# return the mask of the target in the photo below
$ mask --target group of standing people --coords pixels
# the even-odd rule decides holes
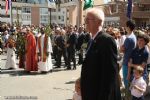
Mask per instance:
[[[124,52],[123,64],[122,69],[123,67],[123,78],[124,84],[127,89],[129,89],[130,86],[132,88],[130,88],[131,90],[132,100],[144,100],[144,93],[146,90],[146,89],[148,82],[149,78],[148,80],[149,75],[148,74],[147,65],[149,64],[148,60],[150,52],[147,44],[149,43],[149,38],[148,34],[147,34],[143,32],[139,32],[139,34],[137,34],[137,37],[134,33],[135,25],[132,21],[127,21],[126,24],[126,28],[127,34],[126,38],[124,42],[124,44],[121,48],[121,51]]]
[[[26,72],[37,71],[41,71],[42,73],[46,73],[52,70],[52,62],[51,58],[52,48],[51,41],[50,37],[46,34],[45,35],[44,27],[40,28],[40,34],[37,38],[33,33],[33,32],[30,27],[25,27],[23,29],[17,28],[16,27],[17,36],[16,41],[11,33],[9,37],[5,44],[7,49],[7,59],[5,67],[8,69],[15,69],[17,68],[16,63],[16,58],[18,58],[19,58],[19,68],[24,68]],[[17,57],[16,57],[16,53],[17,53]]]
[[[73,69],[76,69],[76,63],[75,54],[76,50],[79,51],[79,64],[82,64],[81,76],[76,82],[76,92],[74,95],[73,100],[121,100],[121,96],[119,80],[119,71],[121,67],[123,71],[123,81],[126,89],[130,89],[132,97],[132,100],[144,100],[144,93],[146,90],[148,75],[147,71],[147,67],[150,63],[149,61],[150,57],[149,51],[150,49],[149,45],[147,45],[149,42],[149,38],[147,34],[140,32],[137,36],[134,34],[135,24],[130,20],[126,22],[126,26],[125,28],[126,34],[119,35],[117,29],[107,30],[103,29],[104,22],[105,18],[104,13],[101,9],[95,8],[89,8],[86,15],[85,20],[85,30],[83,30],[83,27],[79,27],[78,32],[73,26],[69,26],[66,30],[59,27],[55,27],[55,31],[51,37],[45,33],[44,27],[40,28],[40,33],[37,37],[33,35],[33,31],[31,31],[31,28],[27,27],[21,30],[18,27],[18,32],[20,32],[20,39],[16,44],[10,36],[6,44],[7,48],[7,60],[6,64],[7,68],[12,63],[11,67],[15,68],[15,44],[18,49],[19,55],[19,66],[20,68],[24,67],[27,72],[33,71],[37,71],[39,70],[44,73],[52,70],[52,61],[51,54],[53,51],[53,56],[56,61],[57,68],[61,68],[61,57],[64,56],[65,65],[69,71],[71,68],[71,62],[73,62]],[[85,54],[85,58],[83,61],[83,49],[82,47],[85,42],[88,43]],[[121,64],[119,61],[118,55],[123,56],[123,60]],[[91,33],[91,39],[89,34],[86,36],[84,31]],[[119,29],[123,32],[124,34],[123,29]],[[89,35],[88,39],[85,37]]]
[[[122,100],[121,93],[121,85],[119,82],[119,72],[122,67],[123,73],[123,80],[125,87],[124,87],[132,97],[129,99],[134,100],[145,100],[144,97],[144,93],[145,93],[148,82],[147,83],[148,77],[147,68],[149,64],[149,60],[147,59],[150,59],[149,54],[149,35],[144,32],[139,32],[135,35],[134,33],[135,25],[133,21],[131,20],[127,21],[126,24],[125,31],[121,28],[119,33],[119,30],[115,28],[112,28],[111,31],[109,29],[103,29],[104,20],[105,18],[104,13],[101,9],[95,8],[89,8],[86,15],[85,20],[86,29],[92,34],[92,39],[91,39],[87,48],[86,55],[82,65],[81,76],[76,82],[75,89],[76,92],[73,96],[73,100]],[[121,57],[123,57],[123,61],[122,62]],[[119,34],[121,33],[127,33],[125,34]]]
[[[65,66],[67,70],[74,69],[75,71],[76,67],[76,58],[77,51],[79,57],[78,64],[82,64],[83,62],[84,53],[83,53],[86,48],[86,44],[87,44],[91,37],[89,33],[85,32],[83,26],[80,26],[79,29],[78,28],[71,25],[68,26],[63,28],[59,26],[55,26],[52,30],[50,34],[46,34],[46,27],[44,27],[38,28],[38,32],[34,27],[24,26],[26,27],[17,27],[15,30],[15,34],[7,34],[9,35],[8,37],[12,40],[14,45],[11,48],[7,46],[7,57],[6,68],[8,69],[12,69],[16,68],[15,58],[19,58],[19,68],[24,68],[26,72],[36,71],[40,71],[43,73],[52,72],[52,68],[61,68],[62,65],[61,62],[62,55],[64,58]],[[53,65],[57,67],[53,67],[52,58],[54,58],[55,62]],[[10,48],[13,52],[13,57],[12,55],[9,51]],[[6,39],[6,44],[10,43],[8,38],[8,42]],[[10,61],[14,61],[13,65]],[[70,66],[72,66],[71,62],[73,62],[73,67]],[[17,57],[15,57],[15,52],[17,55]],[[12,64],[9,67],[8,64]]]
[[[83,63],[83,57],[84,53],[83,53],[86,48],[87,47],[83,45],[86,44],[87,44],[90,39],[90,34],[85,32],[83,26],[80,26],[78,30],[77,28],[72,26],[73,25],[71,25],[67,27],[67,29],[65,28],[61,29],[60,27],[56,27],[55,35],[54,33],[52,37],[53,41],[53,56],[56,62],[55,64],[57,67],[55,68],[61,68],[61,57],[63,56],[64,58],[65,66],[67,70],[74,69],[76,69],[76,65],[79,64],[79,65]],[[77,61],[75,57],[76,57],[77,51],[78,53],[78,57],[79,59],[77,63]],[[71,66],[71,62],[73,62],[73,69]]]

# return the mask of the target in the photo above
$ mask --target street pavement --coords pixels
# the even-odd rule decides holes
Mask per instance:
[[[77,70],[64,70],[64,68],[58,69],[53,69],[55,70],[51,73],[46,74],[36,73],[34,72],[30,74],[25,73],[23,69],[11,70],[2,70],[2,72],[0,74],[0,100],[71,100],[74,90],[74,85],[75,81],[80,75],[80,65],[79,67],[78,65]],[[6,60],[6,56],[4,56],[0,55],[0,63],[1,69],[4,69],[5,64]]]
[[[2,71],[1,73],[0,71],[0,100],[72,100],[72,96],[74,91],[74,85],[75,81],[80,75],[81,70],[81,66],[77,66],[77,70],[64,70],[64,68],[58,69],[54,69],[52,73],[42,74],[38,72],[33,72],[29,74],[24,72],[24,70],[23,69],[9,70],[5,70],[4,66],[5,66],[6,59],[6,55],[0,55],[0,64]],[[150,99],[149,95],[146,99],[146,100],[150,100]],[[18,61],[17,59],[17,63],[18,65]]]

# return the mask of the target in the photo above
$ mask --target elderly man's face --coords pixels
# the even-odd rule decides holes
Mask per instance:
[[[93,28],[97,26],[98,24],[98,20],[93,14],[89,13],[88,13],[85,19],[85,22],[86,30],[90,32],[94,29]]]

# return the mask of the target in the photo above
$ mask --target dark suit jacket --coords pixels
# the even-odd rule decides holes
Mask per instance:
[[[106,33],[100,32],[99,33],[95,39],[86,55],[86,57],[84,61],[82,66],[81,77],[81,88],[82,100],[121,100],[120,90],[119,85],[118,77],[117,62],[117,49],[115,41],[111,36]]]
[[[69,37],[67,41],[67,45],[68,43],[69,45],[68,49],[71,50],[75,50],[77,41],[77,35],[74,33],[72,33]]]
[[[84,42],[85,37],[84,33],[80,33],[77,40],[77,50],[80,50],[82,45]]]
[[[65,41],[63,36],[61,35],[57,37],[56,40],[56,45],[62,50],[66,49],[65,48]]]

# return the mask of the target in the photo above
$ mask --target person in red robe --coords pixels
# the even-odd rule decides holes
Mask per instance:
[[[26,43],[25,46],[26,54],[25,55],[26,63],[25,66],[26,64],[25,69],[27,72],[33,71],[37,71],[38,69],[37,65],[37,61],[36,46],[36,41],[35,37],[30,30],[29,26],[27,29]]]

